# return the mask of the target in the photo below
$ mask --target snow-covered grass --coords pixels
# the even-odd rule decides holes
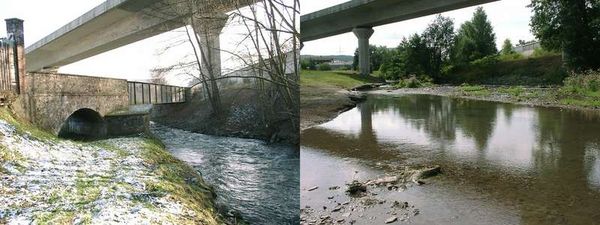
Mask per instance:
[[[15,120],[5,108],[0,108],[0,224],[86,224],[221,224],[214,207],[212,191],[194,170],[169,154],[159,142],[149,137],[139,137],[119,138],[87,143],[61,140],[28,124]]]

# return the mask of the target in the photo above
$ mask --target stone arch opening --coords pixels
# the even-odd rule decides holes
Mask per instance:
[[[101,115],[97,112],[91,109],[87,108],[82,108],[72,113],[63,124],[59,132],[58,136],[61,138],[77,140],[94,140],[104,138],[106,135],[106,124],[104,120]]]

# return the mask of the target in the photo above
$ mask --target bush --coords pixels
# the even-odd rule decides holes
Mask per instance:
[[[470,65],[478,67],[488,67],[496,64],[499,62],[499,58],[498,55],[489,55],[491,56],[487,56],[480,59],[475,60],[471,62],[470,61]]]
[[[525,57],[519,53],[511,53],[509,54],[503,54],[499,56],[499,60],[502,61],[506,61],[522,59]]]
[[[581,74],[572,74],[564,80],[564,86],[560,89],[564,94],[587,95],[600,91],[600,71],[588,71]]]
[[[426,76],[420,76],[418,79],[416,76],[412,75],[408,78],[404,79],[400,79],[398,83],[394,86],[397,88],[413,88],[428,87],[433,86],[432,80],[430,77]]]
[[[553,56],[560,55],[560,53],[554,51],[550,51],[540,47],[536,48],[535,47],[533,54],[530,56],[535,58],[538,57],[542,57]]]
[[[317,66],[318,70],[323,71],[329,71],[331,70],[331,66],[329,64],[325,63],[322,63]]]
[[[443,82],[454,84],[468,83],[475,84],[500,85],[560,85],[564,79],[568,74],[563,67],[563,63],[560,56],[555,55],[546,57],[534,58],[529,58],[510,60],[498,60],[494,58],[485,58],[475,61],[470,64],[453,66],[445,68],[444,73]]]

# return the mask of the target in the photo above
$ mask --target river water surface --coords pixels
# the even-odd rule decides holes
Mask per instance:
[[[289,145],[270,145],[258,140],[204,135],[158,125],[152,125],[152,132],[164,142],[168,151],[198,170],[206,181],[215,188],[217,204],[230,210],[232,214],[237,214],[250,224],[299,224],[298,212],[299,206],[299,154],[297,148]]]
[[[580,111],[526,106],[425,95],[377,96],[371,95],[366,101],[329,122],[303,131],[301,138],[301,204],[304,220],[308,222],[321,221],[328,216],[335,222],[347,222],[354,221],[358,224],[381,224],[391,217],[398,217],[397,224],[600,224],[600,113],[593,111]],[[406,166],[420,166],[441,165],[443,173],[425,181],[424,185],[408,185],[397,191],[384,188],[372,188],[369,196],[358,198],[350,197],[344,193],[345,184],[354,179],[364,181],[395,173]],[[391,206],[393,201],[408,202],[408,209],[397,210]],[[370,204],[365,199],[374,199],[377,204]],[[343,188],[330,190],[335,185]]]

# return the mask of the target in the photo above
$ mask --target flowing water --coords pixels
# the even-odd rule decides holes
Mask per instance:
[[[217,203],[231,211],[232,214],[239,214],[246,221],[251,224],[299,224],[298,212],[299,206],[299,154],[296,147],[289,145],[270,145],[258,140],[204,135],[158,125],[152,125],[152,132],[156,135],[165,143],[167,150],[199,171],[207,183],[213,186],[217,195]]]
[[[397,224],[600,224],[600,114],[596,111],[580,111],[526,106],[425,95],[375,96],[371,94],[367,101],[327,123],[303,131],[301,137],[301,195],[302,219],[308,221],[321,221],[327,215],[335,221],[354,221],[358,224],[382,223],[389,218],[398,217]],[[425,181],[424,185],[408,185],[397,191],[384,188],[368,189],[373,194],[360,198],[350,197],[344,193],[344,185],[354,179],[362,181],[396,173],[406,166],[416,167],[428,165],[441,165],[443,173]],[[392,201],[409,202],[409,209],[395,210],[390,205]],[[364,204],[366,199],[375,199],[376,204]],[[342,209],[332,212],[342,202]],[[343,188],[330,190],[333,185]]]

